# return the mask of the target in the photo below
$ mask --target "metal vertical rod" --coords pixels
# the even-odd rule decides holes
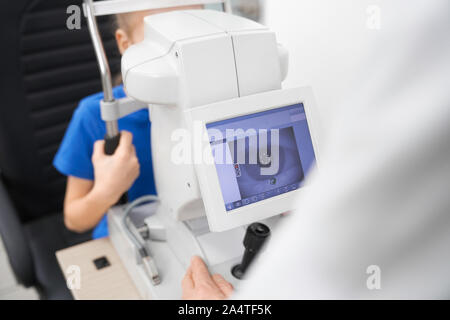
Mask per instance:
[[[100,71],[102,85],[104,96],[103,100],[106,102],[113,102],[114,98],[112,88],[112,80],[110,68],[107,59],[103,45],[98,28],[97,22],[93,10],[93,4],[92,0],[84,0],[85,6],[85,13],[87,20],[89,30],[92,41],[97,59]],[[106,137],[113,138],[119,135],[118,125],[117,121],[106,121]]]

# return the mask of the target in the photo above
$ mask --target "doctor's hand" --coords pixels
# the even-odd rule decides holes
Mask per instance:
[[[201,258],[195,255],[191,260],[191,264],[188,269],[185,276],[182,281],[182,299],[187,300],[220,300],[229,298],[233,291],[233,286],[220,275],[218,274],[211,276],[205,264]]]
[[[93,193],[111,206],[115,204],[120,198],[132,185],[139,175],[140,171],[140,167],[135,148],[132,142],[133,137],[131,133],[126,131],[121,131],[120,141],[118,147],[113,155],[106,155],[104,151],[105,141],[101,140],[95,142],[92,158],[94,169],[94,180]]]

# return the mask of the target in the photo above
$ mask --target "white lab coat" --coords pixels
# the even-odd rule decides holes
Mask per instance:
[[[311,187],[298,202],[298,211],[285,218],[282,225],[275,230],[269,244],[250,270],[248,279],[234,295],[237,299],[396,298],[450,298],[450,0],[380,0],[374,2],[381,7],[381,28],[371,41],[365,63],[354,76],[354,92],[339,104],[344,112],[340,118],[336,118],[322,149],[320,168],[309,177]]]

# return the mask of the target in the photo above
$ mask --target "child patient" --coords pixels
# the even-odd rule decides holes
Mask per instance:
[[[156,194],[153,173],[150,145],[150,123],[147,109],[138,111],[123,118],[118,121],[121,137],[118,148],[113,156],[104,155],[104,145],[105,125],[100,116],[100,102],[103,97],[102,92],[84,98],[75,111],[53,163],[57,170],[68,177],[64,203],[64,220],[67,228],[77,232],[83,232],[95,227],[92,238],[100,238],[108,235],[107,225],[105,213],[112,206],[117,203],[122,194],[128,191],[128,196],[130,201],[143,195]],[[149,15],[168,11],[184,9],[198,9],[202,6],[187,6],[169,9],[161,9],[116,15],[117,25],[115,36],[119,50],[121,54],[131,45],[142,41],[144,37],[144,27],[143,18]],[[112,90],[116,99],[125,97],[123,86],[119,85]]]

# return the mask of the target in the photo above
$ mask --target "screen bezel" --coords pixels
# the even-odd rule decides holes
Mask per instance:
[[[318,117],[312,114],[317,109],[311,88],[307,87],[276,90],[198,107],[185,111],[187,126],[190,131],[191,137],[201,134],[201,137],[208,137],[206,125],[215,122],[234,118],[296,104],[303,103],[304,108],[316,159],[316,166],[320,161],[318,146]],[[307,187],[307,183],[299,189],[231,210],[226,211],[215,163],[195,162],[195,168],[204,204],[210,230],[216,232],[224,231],[277,215],[294,209],[296,199]],[[201,150],[212,154],[209,139],[202,139]],[[202,132],[194,132],[198,124],[200,124]]]

